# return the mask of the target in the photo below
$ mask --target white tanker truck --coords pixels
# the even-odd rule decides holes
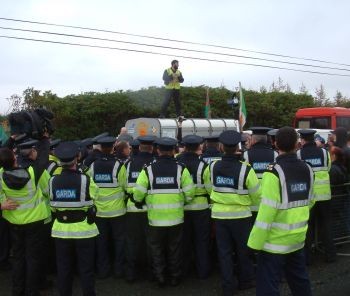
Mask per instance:
[[[175,119],[146,118],[129,119],[125,125],[127,131],[135,140],[138,136],[151,135],[159,137],[168,137],[177,138],[178,125],[178,121]],[[185,136],[189,134],[195,134],[203,137],[212,136],[217,136],[222,132],[228,130],[234,130],[239,131],[239,121],[232,119],[201,119],[189,118],[182,122],[182,136]]]

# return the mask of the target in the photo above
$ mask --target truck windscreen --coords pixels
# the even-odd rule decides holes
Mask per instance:
[[[305,117],[301,118],[298,118],[297,121],[296,127],[299,128],[308,129],[306,128],[317,129],[331,129],[331,117]]]

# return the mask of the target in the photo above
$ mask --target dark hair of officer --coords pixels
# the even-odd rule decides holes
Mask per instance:
[[[154,149],[152,148],[154,147],[153,145],[157,138],[155,137],[157,136],[147,135],[145,136],[141,136],[136,139],[140,142],[139,149],[140,152],[145,152],[152,153]]]
[[[178,60],[172,60],[171,65],[172,66],[174,66],[174,64],[179,63]]]
[[[286,126],[287,127],[284,127],[280,128],[276,134],[276,145],[277,147],[280,151],[288,153],[293,152],[296,150],[296,146],[298,138],[297,132],[296,132],[294,128]]]
[[[14,168],[16,161],[15,155],[14,155],[13,151],[6,147],[2,148],[0,148],[0,169],[1,167],[4,168],[6,170]]]
[[[218,150],[220,145],[219,144],[219,136],[209,136],[204,138],[205,140],[205,148],[214,148]]]
[[[190,145],[186,146],[185,144],[185,151],[188,152],[192,152],[194,153],[198,151],[200,144],[196,144],[198,145]]]
[[[152,153],[153,151],[153,144],[140,144],[139,149],[140,152],[145,152]]]
[[[162,149],[159,145],[157,148],[158,155],[161,156],[172,156],[174,155],[176,151],[175,152],[176,147],[174,146],[172,150],[166,150]]]

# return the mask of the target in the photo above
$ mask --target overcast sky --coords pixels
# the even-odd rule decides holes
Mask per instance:
[[[345,0],[308,0],[283,1],[279,0],[211,1],[191,1],[187,0],[167,1],[150,0],[146,1],[90,0],[20,0],[12,1],[0,0],[1,8],[0,17],[21,19],[95,28],[211,44],[318,59],[350,64],[349,20],[350,2]],[[345,96],[350,96],[350,77],[340,77],[291,72],[286,70],[270,69],[239,65],[192,60],[179,57],[181,55],[253,63],[268,64],[272,63],[222,56],[143,47],[137,47],[138,50],[150,50],[169,54],[169,56],[162,56],[103,49],[89,48],[6,39],[0,38],[0,112],[5,113],[8,109],[7,98],[14,94],[21,95],[24,89],[31,87],[41,90],[50,90],[60,96],[88,91],[110,91],[162,85],[162,74],[174,57],[179,59],[186,86],[207,85],[214,87],[223,85],[232,90],[240,81],[245,88],[259,89],[261,85],[269,86],[280,77],[297,92],[302,82],[313,95],[316,88],[323,84],[329,97],[334,97],[336,90],[340,90]],[[0,26],[93,36],[103,38],[158,44],[204,50],[277,59],[281,58],[265,56],[244,52],[157,41],[119,35],[4,21],[0,20]],[[0,29],[0,35],[13,36],[126,48],[137,48],[134,46],[109,42],[11,31]],[[302,69],[346,74],[350,72],[300,67]],[[299,68],[292,65],[274,64],[276,66]],[[347,67],[323,64],[323,66],[345,68]],[[292,60],[296,62],[311,63],[307,61]]]

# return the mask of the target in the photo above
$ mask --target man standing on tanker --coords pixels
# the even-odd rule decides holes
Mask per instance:
[[[178,69],[180,63],[176,60],[171,61],[171,67],[165,70],[163,74],[163,80],[165,85],[166,91],[165,97],[162,104],[160,118],[166,117],[167,109],[169,105],[172,98],[174,99],[175,106],[176,112],[177,117],[182,117],[181,111],[180,94],[180,85],[184,80],[182,73]]]

